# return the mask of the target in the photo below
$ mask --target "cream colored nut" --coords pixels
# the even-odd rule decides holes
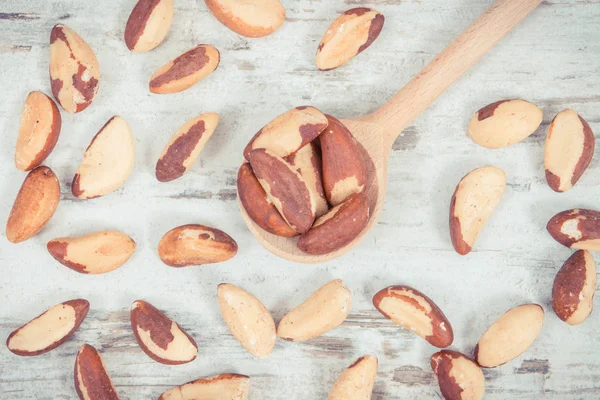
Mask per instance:
[[[79,350],[76,359],[74,371],[75,388],[80,400],[118,400],[118,396],[107,372],[103,361],[98,351],[93,347],[85,343]]]
[[[322,180],[322,169],[321,158],[317,146],[312,142],[301,148],[296,152],[286,157],[285,160],[291,164],[306,181],[311,195],[314,199],[316,206],[315,217],[317,218],[327,213],[329,207],[324,192]]]
[[[506,185],[506,175],[501,169],[491,166],[487,166],[470,171],[458,184],[452,198],[450,208],[450,234],[453,245],[457,253],[464,255],[468,254],[474,245],[484,225],[496,208],[504,192]]]
[[[267,149],[272,153],[282,158],[290,156],[305,146],[316,138],[327,126],[328,122],[326,116],[317,109],[310,106],[299,106],[291,109],[280,115],[266,125],[258,132],[254,136],[247,145],[244,150],[244,157],[249,160],[249,155],[252,150],[261,149]]]
[[[227,326],[234,337],[247,351],[256,357],[260,358],[264,358],[271,354],[276,340],[276,333],[275,324],[271,315],[267,308],[254,296],[240,288],[230,284],[220,284],[217,291],[219,304],[222,316]]]
[[[351,293],[349,289],[338,279],[330,282],[320,288],[301,304],[286,314],[279,323],[277,330],[277,335],[281,338],[286,340],[300,342],[309,340],[318,337],[342,324],[348,315],[352,304]]]
[[[182,364],[190,362],[196,359],[198,351],[196,342],[175,322],[152,305],[142,300],[137,300],[132,305],[130,314],[130,318],[133,332],[139,345],[148,356],[157,362],[170,365]]]
[[[54,349],[62,344],[74,333],[84,320],[89,310],[89,301],[82,299],[75,299],[58,304],[49,309],[42,314],[27,323],[11,333],[8,338],[6,344],[8,349],[15,354],[22,356],[34,356],[42,354]]]
[[[162,42],[168,33],[170,28],[173,16],[173,0],[138,0],[130,15],[125,28],[124,38],[127,46],[132,52],[144,52],[152,50]]]
[[[21,242],[37,234],[48,222],[52,217],[58,206],[60,198],[60,188],[58,180],[56,176],[51,169],[45,166],[41,166],[32,170],[25,179],[17,195],[9,216],[6,227],[6,236],[9,241],[13,243]]]
[[[514,359],[526,351],[533,343],[541,331],[544,318],[544,312],[541,306],[534,304],[526,304],[511,309],[494,322],[483,335],[476,346],[474,358],[481,367],[491,368],[502,365]]]
[[[222,231],[215,228],[197,224],[190,224],[177,227],[171,230],[164,235],[159,243],[158,249],[158,253],[162,261],[166,264],[172,267],[181,267],[222,262],[230,259],[236,255],[238,248],[237,244],[234,239]]]
[[[336,381],[329,395],[328,400],[370,400],[377,374],[378,360],[375,356],[367,355],[359,358],[342,373]]]
[[[149,90],[154,93],[161,94],[166,94],[180,92],[189,88],[215,71],[219,64],[220,60],[220,53],[216,48],[210,45],[200,45],[189,50],[158,69],[151,78],[149,85]]]
[[[435,374],[443,397],[447,400],[480,400],[484,398],[485,390],[485,379],[481,368],[472,360],[466,356],[458,352],[450,350],[443,350],[432,355],[430,360],[431,366]]]
[[[326,254],[337,250],[345,246],[357,237],[365,228],[369,219],[369,206],[368,199],[363,193],[354,193],[347,198],[344,202],[333,208],[326,214],[316,220],[312,228],[298,239],[298,248],[304,252],[310,254]]]
[[[552,303],[554,311],[559,318],[571,325],[578,325],[584,322],[592,312],[593,306],[593,301],[596,285],[596,267],[595,262],[592,256],[588,251],[582,250],[578,250],[565,262],[557,274],[554,281],[552,292]]]
[[[353,137],[349,130],[338,120],[327,114],[328,126],[319,137],[322,151],[323,175],[323,182],[326,196],[332,206],[336,206],[340,204],[349,196],[354,193],[361,193],[365,191],[367,178],[367,167],[360,146]]]
[[[278,29],[284,21],[286,13],[285,9],[279,0],[246,0],[242,1],[234,0],[205,0],[205,2],[215,17],[224,25],[233,31],[241,35],[248,37],[263,37],[272,33]]]
[[[595,146],[595,137],[588,123],[574,111],[568,109],[558,113],[549,127],[546,140],[544,164],[545,164],[546,179],[550,188],[558,192],[565,192],[575,185],[590,164],[593,157]]]
[[[221,374],[216,376],[206,378],[202,378],[171,389],[161,395],[158,400],[247,400],[250,387],[250,379],[248,376],[235,374]]]
[[[73,31],[64,25],[58,24],[52,29],[50,37],[50,56],[49,69],[52,93],[60,104],[67,112],[76,113],[84,110],[90,105],[99,88],[100,73],[98,61],[93,51],[85,41]]]
[[[124,264],[131,256],[136,248],[136,244],[129,236],[117,231],[101,231],[78,237],[64,237],[54,239],[48,242],[47,247],[50,254],[60,263],[80,273],[89,274],[100,274],[109,272],[118,268]]]
[[[248,163],[244,163],[238,171],[237,184],[238,195],[241,203],[250,218],[263,229],[273,234],[285,237],[293,237],[299,234],[295,230],[291,228],[279,213],[276,208],[267,196],[266,192],[262,187]]]
[[[505,100],[492,103],[476,112],[469,124],[469,135],[474,142],[484,147],[492,149],[496,149],[512,145],[523,140],[535,132],[540,125],[543,119],[543,112],[538,106],[523,100],[518,100]]]
[[[249,160],[256,177],[266,193],[268,198],[292,229],[299,233],[303,233],[309,230],[314,222],[316,207],[316,199],[312,196],[305,179],[286,161],[266,149],[256,149],[249,154]]]
[[[410,330],[427,341],[432,345],[441,348],[450,346],[454,339],[452,326],[440,308],[428,297],[422,293],[414,289],[407,286],[390,286],[378,292],[373,298],[373,303],[377,310],[389,319],[405,328]]]
[[[550,234],[556,241],[565,246],[570,248],[594,251],[600,251],[600,211],[585,209],[573,209],[561,212],[555,215],[547,224],[547,229]]]
[[[28,95],[22,110],[21,115],[19,133],[14,160],[17,168],[24,171],[28,171],[40,165],[48,156],[54,148],[59,136],[61,128],[61,116],[57,106],[52,99],[43,93],[35,91]]]
[[[106,123],[94,137],[85,152],[82,161],[77,170],[72,183],[72,192],[75,197],[82,199],[89,199],[102,196],[110,193],[123,185],[133,170],[135,157],[134,144],[134,139],[128,124],[124,119],[118,116],[114,116]]]
[[[204,113],[189,121],[177,130],[164,149],[156,165],[156,177],[161,182],[167,182],[179,178],[189,170],[202,151],[214,132],[219,122],[219,115],[215,113]]]
[[[375,10],[361,7],[347,10],[332,23],[321,40],[316,55],[316,64],[319,69],[324,71],[336,68],[344,64],[369,47],[379,35],[382,29],[385,20],[383,14]]]

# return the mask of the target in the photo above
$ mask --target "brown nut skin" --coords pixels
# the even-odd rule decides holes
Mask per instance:
[[[272,33],[278,29],[284,21],[286,13],[285,9],[279,0],[247,0],[242,2],[234,0],[205,0],[206,4],[218,21],[233,31],[244,36],[254,38],[263,37]]]
[[[492,166],[488,166],[473,170],[463,177],[457,186],[451,200],[449,221],[451,241],[457,253],[463,255],[468,254],[474,245],[481,230],[496,208],[504,192],[506,185],[506,174],[500,169]]]
[[[544,163],[547,182],[551,189],[557,192],[565,192],[575,185],[589,166],[594,155],[595,143],[595,137],[588,123],[573,110],[566,109],[556,115],[549,127],[546,139]]]
[[[52,30],[50,36],[50,56],[49,69],[52,93],[62,107],[68,112],[77,113],[86,109],[91,103],[99,88],[100,73],[98,61],[93,51],[85,41],[73,31],[64,25],[58,24]]]
[[[8,337],[6,343],[7,348],[13,353],[20,356],[35,356],[46,353],[58,347],[66,341],[79,327],[87,315],[89,308],[89,301],[82,299],[74,299],[55,305],[37,317],[33,319],[11,333]]]
[[[330,209],[324,192],[322,180],[322,165],[320,153],[320,149],[313,141],[294,153],[284,158],[288,162],[294,167],[307,183],[312,196],[315,200],[316,207],[315,216],[317,218],[325,214]]]
[[[284,340],[299,342],[306,341],[317,337],[339,326],[344,322],[350,311],[352,303],[351,292],[348,287],[345,286],[341,280],[337,279],[327,283],[320,288],[309,297],[301,304],[286,314],[281,320],[277,328],[277,335]]]
[[[449,321],[438,306],[428,297],[422,293],[410,287],[401,285],[386,287],[373,296],[373,303],[377,310],[389,319],[405,328],[410,330],[427,341],[432,345],[441,348],[447,347],[451,345],[454,339],[452,326]]]
[[[162,394],[158,400],[194,400],[203,399],[226,400],[247,400],[250,388],[250,377],[243,375],[226,373],[211,377],[202,378],[171,389]]]
[[[238,248],[237,244],[234,239],[222,231],[215,228],[197,224],[189,224],[174,228],[166,233],[159,242],[158,253],[162,261],[166,264],[172,267],[182,267],[222,262],[230,259],[236,255]]]
[[[276,341],[276,329],[274,321],[269,311],[260,300],[248,292],[234,285],[223,283],[218,286],[217,294],[221,315],[229,330],[234,337],[249,353],[258,358],[264,358],[271,354]]]
[[[249,163],[243,163],[238,172],[237,183],[238,196],[244,208],[251,219],[263,229],[275,235],[286,237],[293,237],[299,235],[296,231],[290,227],[267,197],[266,193],[255,176]]]
[[[19,243],[37,234],[49,222],[57,208],[60,200],[60,186],[57,178],[51,169],[45,166],[39,166],[31,171],[25,179],[18,193],[12,208],[7,222],[6,231],[6,235],[8,240],[13,243]]]
[[[162,42],[168,33],[170,28],[173,16],[173,0],[138,0],[129,17],[125,28],[124,37],[127,47],[133,52],[144,52],[152,50]]]
[[[344,64],[369,47],[379,35],[383,27],[385,19],[381,13],[373,9],[361,7],[351,9],[346,11],[337,18],[328,28],[320,42],[316,55],[316,65],[319,70],[325,71],[334,69]]]
[[[472,360],[468,357],[458,352],[450,350],[443,350],[432,355],[430,361],[431,367],[435,374],[443,397],[447,400],[480,400],[484,398],[485,390],[485,379],[481,368]]]
[[[49,252],[58,262],[75,271],[84,274],[100,274],[112,271],[122,266],[131,256],[134,252],[137,244],[127,235],[117,231],[101,231],[77,237],[65,237],[53,239],[47,243],[47,248]]]
[[[358,144],[348,129],[337,119],[327,114],[328,126],[319,137],[322,152],[323,176],[323,183],[326,196],[332,206],[336,206],[341,203],[349,196],[354,193],[362,193],[366,190],[367,170],[366,164]]]
[[[123,185],[133,171],[135,158],[134,137],[126,120],[119,116],[114,116],[106,123],[94,137],[84,153],[83,158],[74,176],[71,189],[74,196],[81,199],[90,199],[106,195]]]
[[[559,271],[555,278],[552,290],[552,302],[553,308],[557,316],[563,321],[571,325],[578,325],[584,322],[592,312],[593,306],[593,301],[596,285],[596,266],[592,256],[587,250],[578,250],[568,258]]]
[[[17,141],[14,160],[17,168],[23,171],[28,171],[40,165],[48,156],[54,148],[58,140],[61,128],[61,116],[57,106],[51,98],[41,92],[35,91],[29,93],[22,109],[20,122],[19,135]]]
[[[334,384],[332,389],[329,394],[328,400],[370,400],[376,378],[378,365],[378,360],[376,356],[366,355],[359,358],[344,371],[338,378]]]
[[[316,220],[312,228],[298,239],[298,248],[306,253],[319,255],[329,253],[343,247],[359,235],[365,227],[369,219],[369,206],[368,199],[363,193],[356,193],[349,196],[344,202],[333,208],[326,214]]]
[[[219,64],[220,60],[220,53],[216,48],[210,45],[199,45],[189,50],[158,69],[151,78],[149,85],[149,89],[152,93],[161,94],[167,94],[180,92],[189,88],[215,71]]]
[[[107,372],[103,361],[98,351],[93,347],[85,343],[79,350],[76,359],[74,371],[75,388],[80,400],[119,400],[118,396]]]
[[[535,132],[540,125],[543,119],[543,112],[539,107],[529,102],[522,100],[515,99],[511,100],[503,100],[488,105],[476,112],[472,118],[469,125],[469,135],[474,142],[484,147],[491,149],[496,149],[505,147],[520,142]]]
[[[574,249],[578,249],[596,251],[600,250],[600,211],[585,209],[573,209],[563,211],[555,215],[547,224],[547,229],[551,236],[558,242],[563,245]]]
[[[165,147],[158,160],[155,171],[157,180],[161,182],[166,182],[174,180],[180,177],[188,171],[196,160],[215,131],[219,121],[219,115],[215,113],[205,113],[189,121],[177,130]]]
[[[151,358],[160,363],[170,365],[177,365],[187,363],[196,359],[198,350],[197,345],[193,338],[176,323],[166,315],[149,303],[142,300],[137,300],[132,305],[130,313],[130,317],[132,329],[140,348]]]
[[[496,367],[504,364],[514,359],[526,351],[533,343],[541,331],[544,319],[544,310],[540,305],[534,304],[525,304],[511,309],[504,314],[488,328],[488,330],[483,334],[474,350],[474,358],[481,367],[488,368]]]
[[[256,149],[249,154],[249,160],[256,177],[266,193],[269,199],[292,229],[299,233],[307,232],[311,227],[314,221],[316,208],[315,200],[308,188],[308,184],[296,170],[286,161],[265,149]]]
[[[326,116],[320,111],[314,107],[308,106],[300,106],[291,109],[285,112],[274,119],[257,132],[244,149],[244,156],[248,161],[250,152],[254,150],[263,148],[280,157],[284,158],[290,156],[318,137],[321,132],[327,127],[328,123]]]

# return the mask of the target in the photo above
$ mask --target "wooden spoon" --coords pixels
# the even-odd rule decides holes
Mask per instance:
[[[341,120],[363,147],[368,166],[369,174],[366,193],[370,202],[371,215],[368,224],[358,237],[344,247],[334,252],[316,256],[303,253],[297,246],[297,239],[280,237],[264,231],[250,219],[238,199],[243,218],[250,230],[262,245],[274,254],[291,261],[306,263],[321,263],[335,258],[347,252],[359,242],[375,224],[382,207],[386,192],[388,159],[395,139],[405,128],[526,16],[538,6],[542,0],[498,0],[459,36],[416,76],[377,111],[359,118]]]

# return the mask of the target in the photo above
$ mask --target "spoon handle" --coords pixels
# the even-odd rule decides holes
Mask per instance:
[[[416,118],[486,53],[523,19],[540,4],[542,0],[497,0],[492,6],[451,43],[415,77],[378,110],[360,119],[376,123],[382,127],[386,137],[386,144],[390,148],[396,138],[408,124]]]

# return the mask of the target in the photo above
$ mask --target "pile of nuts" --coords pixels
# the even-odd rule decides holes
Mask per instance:
[[[298,237],[297,247],[305,253],[319,255],[336,251],[357,237],[369,220],[369,203],[366,197],[367,167],[359,146],[348,129],[335,118],[307,105],[286,111],[259,130],[245,148],[237,182],[239,198],[247,214],[263,230],[282,237]],[[277,325],[264,303],[243,289],[227,283],[217,286],[217,297],[224,322],[235,339],[252,355],[261,359],[270,355],[278,338],[294,342],[309,341],[342,325],[352,306],[351,291],[339,280],[332,280],[283,317]],[[40,92],[30,92],[24,104],[14,160],[19,170],[30,171],[17,195],[7,223],[6,237],[15,244],[36,235],[53,216],[61,198],[58,179],[49,167],[41,165],[55,147],[61,130],[61,114],[53,99]],[[430,363],[445,399],[481,399],[486,389],[481,367],[490,368],[510,362],[529,348],[541,331],[545,313],[538,304],[524,304],[508,310],[482,334],[472,358],[450,349],[432,354]],[[597,271],[590,250],[600,250],[600,211],[575,209],[561,212],[548,221],[547,230],[560,244],[577,250],[564,264],[553,281],[552,304],[558,317],[570,325],[581,324],[591,313]],[[130,127],[122,117],[114,116],[94,135],[72,180],[72,194],[79,199],[90,199],[109,194],[124,184],[134,168],[134,140]],[[64,25],[55,25],[50,34],[50,86],[55,99],[66,112],[78,113],[90,106],[100,86],[100,66],[94,52],[80,36]],[[457,253],[465,255],[471,251],[482,228],[500,202],[506,185],[506,173],[497,167],[487,166],[470,171],[458,184],[451,200],[449,225],[451,241]],[[566,192],[578,182],[592,160],[595,138],[586,120],[570,109],[557,114],[547,132],[545,162],[547,184],[556,192]],[[439,348],[452,346],[454,335],[451,323],[434,301],[414,288],[402,285],[386,287],[374,295],[373,304],[382,315]],[[59,237],[48,242],[47,249],[52,257],[70,269],[83,274],[105,274],[124,265],[137,248],[132,237],[117,231],[100,231],[77,237]],[[132,333],[143,352],[158,363],[171,365],[189,363],[197,358],[198,346],[192,337],[165,313],[141,299],[132,304],[130,314]],[[492,150],[517,143],[537,130],[544,114],[538,106],[522,100],[503,100],[479,109],[469,124],[469,134],[474,142]],[[16,355],[33,356],[51,351],[66,341],[83,322],[91,305],[85,299],[74,299],[56,305],[9,334],[6,347]],[[168,231],[161,239],[157,251],[164,264],[177,267],[223,262],[235,256],[239,247],[233,238],[216,228],[190,223]],[[383,28],[384,15],[367,7],[345,11],[330,26],[317,48],[316,65],[321,71],[339,67],[370,46]],[[173,134],[156,163],[156,179],[162,183],[178,179],[191,168],[220,122],[217,113],[204,113],[184,124]],[[273,33],[285,20],[285,9],[278,0],[204,0],[216,18],[233,31],[248,37],[260,37]],[[166,94],[186,90],[218,69],[221,54],[215,47],[205,44],[196,46],[158,69],[149,80],[150,92]],[[125,27],[124,42],[133,53],[152,50],[166,38],[173,16],[173,0],[138,0]],[[85,343],[76,356],[74,375],[75,389],[81,399],[119,399],[98,350]],[[164,392],[159,399],[247,399],[250,387],[248,375],[223,374],[193,381]],[[342,372],[330,391],[329,400],[370,399],[376,377],[379,360],[371,355],[363,355]]]
[[[351,242],[366,226],[369,216],[369,204],[365,195],[367,176],[366,163],[360,151],[359,145],[345,126],[332,116],[323,114],[314,107],[303,106],[294,108],[279,116],[262,128],[250,141],[243,152],[247,162],[240,167],[237,184],[240,201],[250,218],[263,229],[278,236],[291,237],[299,235],[298,248],[307,254],[324,254],[332,252]]]

